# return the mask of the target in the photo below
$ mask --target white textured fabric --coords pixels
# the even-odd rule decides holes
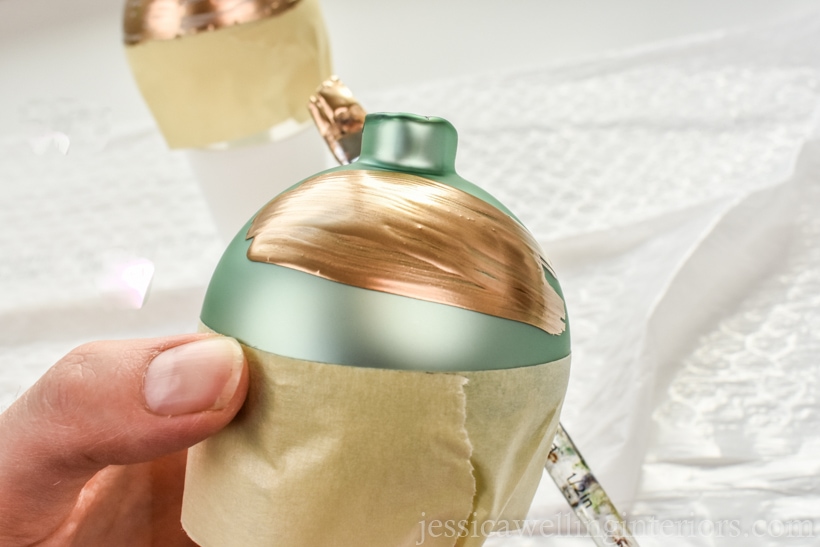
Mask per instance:
[[[641,545],[729,546],[810,545],[818,540],[785,537],[776,523],[808,519],[820,538],[820,146],[815,132],[820,98],[820,18],[819,14],[768,29],[703,37],[564,66],[433,83],[362,96],[371,110],[407,111],[448,117],[460,131],[460,174],[495,194],[533,231],[556,266],[565,291],[573,337],[574,365],[562,420],[605,487],[647,533]],[[204,288],[221,250],[195,182],[181,156],[166,151],[155,128],[116,127],[104,150],[58,154],[59,138],[50,152],[38,156],[23,137],[1,143],[0,162],[3,201],[0,210],[0,408],[6,406],[71,346],[96,338],[152,335],[194,329]],[[156,268],[151,294],[142,310],[123,309],[101,295],[97,282],[111,256],[148,257]],[[671,536],[652,521],[737,521],[738,540],[731,525],[721,532],[703,525],[688,537]],[[564,508],[555,487],[545,478],[532,511],[533,519],[551,519]],[[592,545],[588,538],[515,537],[492,540],[499,545]]]

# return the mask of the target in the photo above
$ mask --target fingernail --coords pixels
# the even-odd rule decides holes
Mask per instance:
[[[225,407],[237,389],[242,372],[244,360],[241,347],[234,339],[225,337],[213,337],[169,349],[154,358],[147,370],[144,380],[144,393],[147,406],[152,412],[162,415],[178,415],[198,412],[206,410],[217,410]]]

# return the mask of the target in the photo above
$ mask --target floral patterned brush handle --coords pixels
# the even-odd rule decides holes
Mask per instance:
[[[546,469],[579,519],[584,525],[595,543],[600,547],[637,547],[638,543],[632,536],[626,523],[611,500],[590,470],[577,448],[560,423],[549,454]]]

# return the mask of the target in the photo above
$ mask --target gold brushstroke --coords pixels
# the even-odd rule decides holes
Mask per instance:
[[[295,6],[301,0],[126,0],[123,27],[125,44],[131,45],[154,40],[167,40],[255,21],[278,15]]]
[[[391,172],[353,170],[322,174],[275,198],[259,212],[248,232],[247,239],[253,239],[248,252],[248,259],[291,268],[348,285],[445,304],[526,323],[558,336],[565,330],[565,309],[563,300],[545,279],[543,258],[536,241],[519,223],[486,202],[453,187],[414,175]]]

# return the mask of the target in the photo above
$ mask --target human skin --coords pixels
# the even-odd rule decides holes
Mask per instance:
[[[0,416],[0,544],[5,547],[40,546],[156,546],[171,547],[195,545],[182,531],[180,516],[187,448],[224,428],[239,410],[247,392],[247,365],[239,345],[232,339],[214,335],[193,334],[154,339],[96,342],[79,347],[58,362],[39,381]]]

